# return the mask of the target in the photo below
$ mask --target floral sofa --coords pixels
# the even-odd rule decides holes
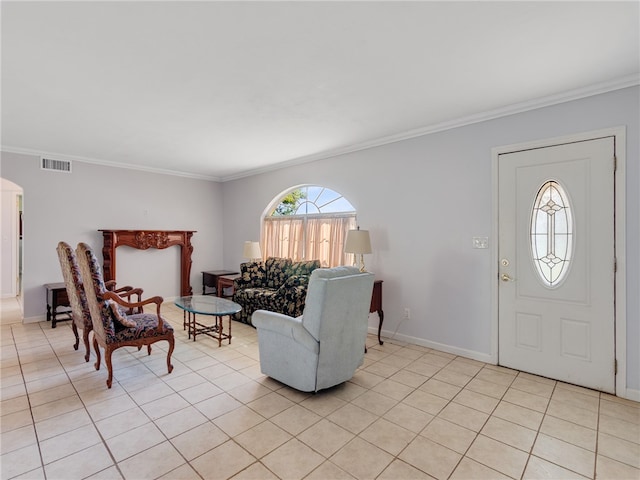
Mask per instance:
[[[319,260],[294,262],[287,258],[270,257],[265,261],[241,263],[240,268],[241,272],[240,277],[234,280],[234,288],[233,301],[241,305],[243,310],[233,316],[234,320],[240,321],[251,324],[251,316],[254,311],[261,309],[285,314],[294,317],[300,316],[304,309],[309,277],[313,270],[321,266]]]

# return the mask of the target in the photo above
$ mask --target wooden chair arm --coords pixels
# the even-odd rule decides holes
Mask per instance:
[[[137,302],[128,302],[118,295],[112,292],[105,292],[101,299],[107,300],[108,299],[112,300],[116,303],[125,308],[130,309],[139,308],[141,312],[143,306],[155,303],[156,305],[156,313],[158,320],[158,324],[157,328],[160,333],[164,333],[164,321],[161,315],[160,309],[164,299],[160,296],[156,296]]]
[[[102,296],[103,299],[110,299],[114,301],[120,305],[126,308],[136,308],[153,303],[157,304],[157,310],[159,311],[161,305],[164,301],[162,297],[158,296],[151,297],[147,299],[136,302],[129,302],[113,292],[107,291]]]
[[[123,289],[119,289],[111,292],[116,293],[124,297],[135,294],[142,294],[144,290],[141,288],[135,287],[137,288],[129,287],[122,287],[128,289],[125,291],[119,291]]]
[[[133,287],[128,285],[122,287],[116,288],[116,281],[114,280],[107,280],[109,281],[105,281],[105,286],[108,291],[119,292],[127,291],[133,289]]]
[[[126,298],[129,303],[133,303],[132,297],[137,294],[137,302],[141,302],[141,298],[143,291],[141,288],[130,288],[129,290],[121,292],[113,291],[113,293],[117,293],[122,298]],[[143,309],[141,307],[136,310],[130,308],[128,311],[129,314],[139,313],[143,313]]]
[[[116,293],[126,292],[132,290],[133,288],[133,287],[128,285],[123,287],[115,288],[115,284],[114,283],[113,288],[109,289],[108,287],[108,290]]]
[[[110,280],[104,283],[108,291],[116,293],[125,294],[122,296],[127,296],[127,294],[134,294],[138,293],[142,294],[143,289],[137,287],[135,288],[129,285],[117,288],[115,288],[117,282],[113,280]]]

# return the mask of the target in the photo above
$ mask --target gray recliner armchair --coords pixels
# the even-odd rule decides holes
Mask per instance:
[[[303,314],[298,318],[258,309],[253,315],[253,325],[257,328],[261,369],[263,373],[285,384],[302,391],[318,391],[349,380],[363,362],[368,324],[368,318],[374,279],[374,274],[360,272],[357,268],[345,266],[328,269],[315,269],[311,275]]]

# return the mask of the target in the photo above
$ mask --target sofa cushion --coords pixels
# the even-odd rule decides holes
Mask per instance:
[[[262,286],[266,281],[266,267],[265,262],[260,261],[256,262],[247,262],[241,264],[241,276],[240,281],[243,285],[243,289],[247,286]]]
[[[288,289],[295,287],[302,286],[307,286],[309,281],[309,275],[293,275],[288,277],[284,283],[280,286],[278,290],[283,293]]]
[[[269,257],[266,261],[266,288],[278,289],[286,280],[287,276],[287,272],[290,267],[292,262],[291,259],[287,258]]]
[[[311,260],[309,261],[303,261],[293,262],[290,266],[287,272],[288,276],[297,275],[303,275],[307,276],[311,274],[316,268],[320,268],[320,260]]]

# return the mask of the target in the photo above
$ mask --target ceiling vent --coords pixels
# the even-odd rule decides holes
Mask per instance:
[[[62,172],[67,173],[71,173],[72,169],[71,161],[63,160],[58,160],[41,157],[41,169],[44,170]]]

